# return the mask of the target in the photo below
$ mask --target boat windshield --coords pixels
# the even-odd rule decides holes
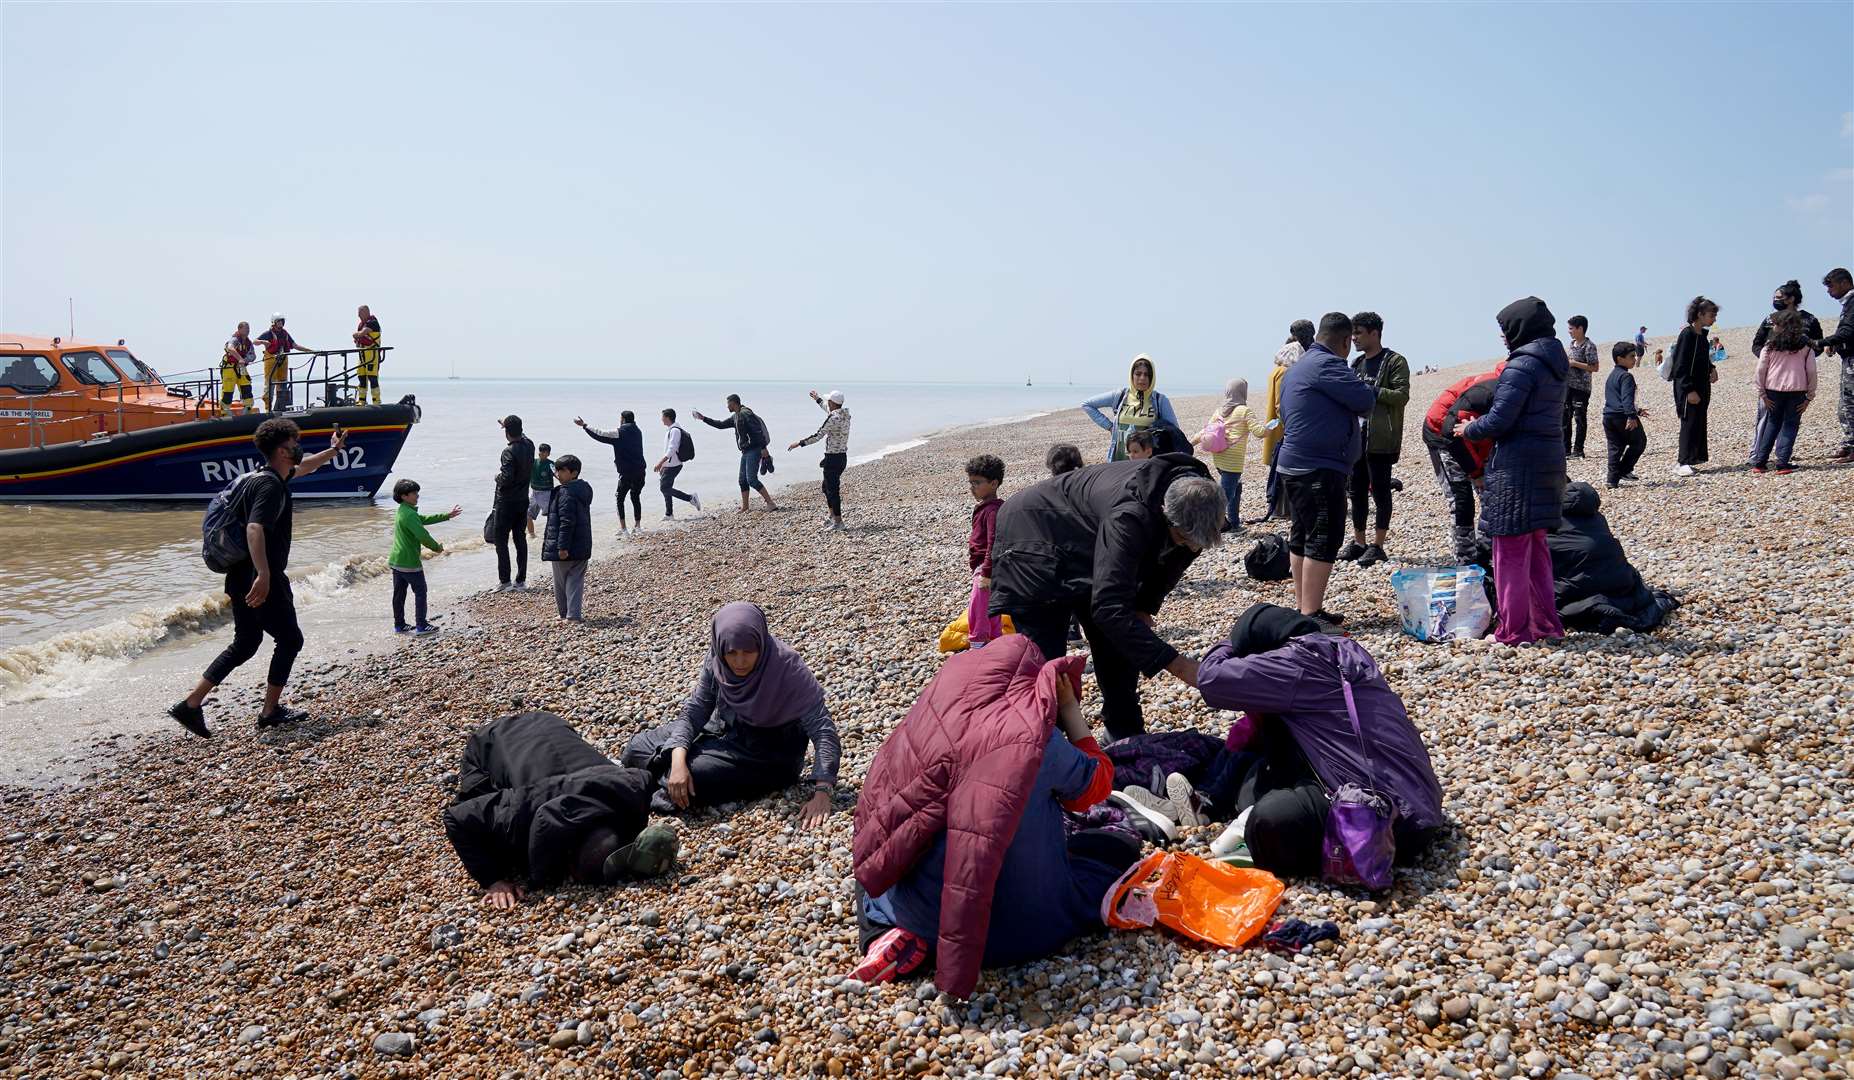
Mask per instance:
[[[121,381],[121,376],[104,358],[101,353],[88,351],[66,353],[63,358],[66,365],[81,382],[93,385],[113,385]]]
[[[47,357],[40,355],[12,355],[0,357],[0,388],[31,394],[41,393],[51,390],[58,382],[58,373]]]
[[[106,354],[119,370],[126,372],[132,370],[138,373],[139,381],[150,382],[159,382],[159,375],[125,349],[108,349]]]

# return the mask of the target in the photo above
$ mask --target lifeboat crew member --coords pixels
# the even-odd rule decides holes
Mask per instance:
[[[373,405],[383,404],[378,378],[381,359],[380,349],[381,335],[380,322],[371,314],[368,305],[361,305],[358,309],[358,324],[353,339],[356,346],[360,348],[360,357],[357,369],[359,384],[356,396],[356,404],[364,404],[370,387]]]
[[[281,312],[272,316],[269,328],[254,339],[264,344],[264,373],[266,381],[264,404],[267,412],[275,412],[279,406],[286,408],[292,404],[288,378],[290,353],[301,350],[285,326],[285,317]]]
[[[224,412],[230,414],[235,389],[241,399],[246,413],[252,410],[254,397],[249,367],[255,358],[255,347],[251,337],[248,322],[241,321],[237,325],[234,336],[226,342],[221,363],[221,397]]]

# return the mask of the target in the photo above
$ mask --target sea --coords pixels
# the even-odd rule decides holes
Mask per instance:
[[[768,488],[817,481],[821,443],[787,453],[783,447],[816,431],[824,415],[806,391],[844,391],[852,418],[851,463],[909,448],[948,428],[1001,423],[1074,406],[1092,391],[1070,387],[865,382],[859,383],[444,379],[396,379],[384,388],[392,398],[414,393],[424,412],[374,502],[296,503],[290,574],[305,624],[338,625],[358,635],[392,637],[383,592],[394,504],[389,495],[394,480],[410,477],[421,484],[421,510],[429,513],[461,505],[462,517],[431,530],[451,550],[428,562],[437,594],[494,584],[493,553],[480,539],[503,439],[497,420],[519,414],[530,438],[581,458],[597,495],[599,554],[609,553],[617,532],[612,500],[615,478],[610,447],[590,438],[572,422],[579,416],[595,427],[615,428],[622,409],[634,410],[644,432],[646,456],[654,464],[663,444],[660,410],[674,407],[698,447],[677,486],[700,496],[708,513],[730,512],[739,504],[733,432],[708,428],[691,414],[726,417],[725,395],[737,392],[768,423],[777,469]],[[0,729],[141,706],[121,698],[120,687],[146,681],[157,698],[228,633],[229,611],[219,577],[207,570],[200,556],[201,505],[0,505]],[[662,502],[653,478],[644,495],[647,524],[663,528]],[[530,577],[546,580],[535,549]]]

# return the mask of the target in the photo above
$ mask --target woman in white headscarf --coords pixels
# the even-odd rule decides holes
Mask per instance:
[[[1223,400],[1199,434],[1191,439],[1193,446],[1209,449],[1227,505],[1225,532],[1241,532],[1240,503],[1247,444],[1251,438],[1259,440],[1264,437],[1260,426],[1254,423],[1247,403],[1248,389],[1247,379],[1228,380]]]

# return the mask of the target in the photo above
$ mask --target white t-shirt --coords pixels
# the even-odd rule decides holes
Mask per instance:
[[[682,443],[682,430],[678,424],[671,424],[666,430],[666,448],[668,460],[667,467],[677,467],[684,463],[680,455],[680,451]]]

